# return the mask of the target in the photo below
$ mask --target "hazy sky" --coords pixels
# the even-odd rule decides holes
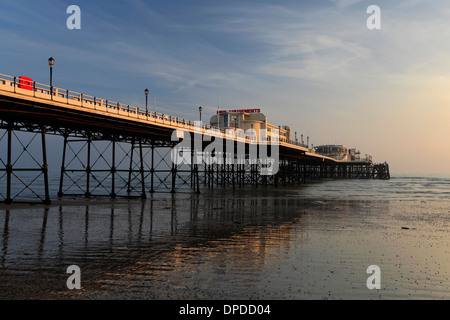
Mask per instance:
[[[217,109],[219,90],[221,108],[261,108],[273,125],[289,125],[292,130],[309,137],[314,145],[336,143],[358,148],[364,153],[371,154],[376,162],[389,161],[393,173],[450,173],[450,4],[445,0],[360,1],[356,0],[268,1],[169,0],[165,1],[22,1],[0,0],[0,45],[2,61],[0,73],[16,76],[27,75],[39,82],[48,83],[49,71],[47,59],[51,56],[55,58],[54,79],[55,86],[133,105],[143,105],[145,101],[144,89],[149,88],[152,105],[156,95],[157,111],[194,120],[198,120],[198,105],[203,107],[202,119],[209,119]],[[81,10],[81,30],[69,30],[66,25],[68,5],[77,4]],[[381,30],[369,30],[365,24],[370,15],[366,11],[369,5],[378,5],[381,10]]]

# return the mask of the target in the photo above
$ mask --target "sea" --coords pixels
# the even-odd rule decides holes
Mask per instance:
[[[450,298],[450,176],[436,175],[393,175],[390,180],[324,180],[289,186],[248,186],[234,190],[228,187],[201,190],[200,194],[186,192],[150,194],[147,198],[65,198],[53,201],[51,205],[20,203],[0,206],[0,299],[91,300],[384,300],[445,300]]]

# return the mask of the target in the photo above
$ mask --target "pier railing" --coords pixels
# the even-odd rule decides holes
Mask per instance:
[[[55,87],[33,81],[33,82],[16,77],[0,74],[0,84],[3,90],[35,97],[76,106],[82,107],[114,114],[125,115],[133,118],[166,124],[195,127],[196,123],[190,120],[158,112],[152,111],[110,100],[101,98],[94,96]],[[200,124],[203,130],[214,128],[206,124]],[[221,130],[224,134],[226,130]]]

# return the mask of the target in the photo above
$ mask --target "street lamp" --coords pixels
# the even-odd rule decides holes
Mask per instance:
[[[200,105],[199,109],[200,119],[200,123],[202,121],[201,116],[202,111],[202,107]]]
[[[146,103],[146,115],[148,118],[148,100],[149,90],[147,89],[145,89]]]
[[[48,60],[50,68],[50,93],[52,97],[53,95],[53,91],[52,76],[52,72],[54,64],[54,58],[50,57]]]

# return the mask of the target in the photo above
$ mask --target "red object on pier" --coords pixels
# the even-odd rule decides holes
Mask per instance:
[[[20,76],[19,79],[19,88],[32,91],[33,89],[33,80],[31,78],[23,76]]]

